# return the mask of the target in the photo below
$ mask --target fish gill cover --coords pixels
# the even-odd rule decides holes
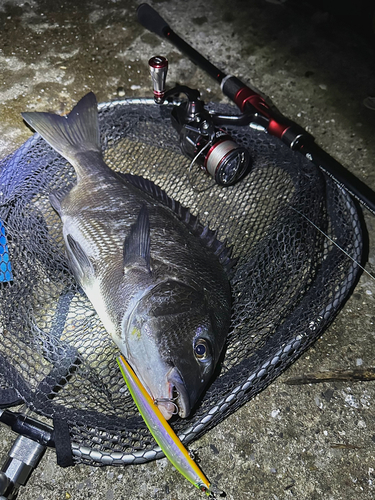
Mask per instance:
[[[114,170],[148,178],[200,219],[201,223],[216,231],[218,239],[233,246],[233,257],[238,259],[231,278],[232,304],[231,325],[224,352],[209,385],[187,420],[175,416],[172,426],[185,443],[197,438],[229,415],[264,388],[309,346],[332,320],[352,288],[359,273],[359,267],[309,222],[313,222],[358,262],[362,257],[362,234],[357,209],[348,195],[310,163],[283,146],[278,140],[247,127],[229,129],[237,143],[248,147],[253,157],[252,170],[242,182],[227,188],[216,185],[201,193],[194,192],[188,179],[189,161],[181,155],[169,117],[171,109],[129,100],[100,106],[101,142],[106,163]],[[48,418],[58,415],[68,423],[75,461],[99,465],[143,462],[161,455],[138,413],[116,363],[118,351],[72,273],[66,260],[60,218],[50,205],[49,192],[65,190],[75,184],[74,169],[38,136],[34,136],[17,151],[0,163],[0,215],[7,237],[7,249],[12,265],[13,281],[0,282],[0,389],[14,388],[30,409]],[[202,187],[212,183],[198,170],[197,178]],[[215,111],[230,114],[232,107],[215,104]]]

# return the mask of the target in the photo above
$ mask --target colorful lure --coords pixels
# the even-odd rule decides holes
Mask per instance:
[[[156,441],[166,456],[177,470],[196,487],[207,494],[208,496],[213,493],[212,488],[208,480],[190,456],[188,452],[178,437],[168,423],[154,402],[137,377],[132,369],[122,355],[117,360],[121,371],[130,392],[145,422]]]
[[[12,270],[11,263],[9,259],[9,253],[6,236],[5,229],[2,221],[0,219],[0,282],[8,282],[13,280]]]

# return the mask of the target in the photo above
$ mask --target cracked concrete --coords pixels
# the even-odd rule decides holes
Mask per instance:
[[[226,491],[228,499],[284,500],[295,498],[302,500],[367,500],[375,497],[375,382],[332,382],[295,386],[284,384],[290,376],[317,371],[375,366],[375,280],[364,273],[353,294],[330,328],[291,368],[264,391],[193,445],[205,474]],[[311,132],[319,144],[375,190],[374,139],[375,112],[365,108],[362,103],[367,94],[375,95],[374,49],[369,18],[360,15],[361,2],[350,12],[351,1],[344,2],[350,17],[339,16],[343,11],[329,13],[308,2],[193,0],[188,2],[166,0],[150,2],[177,32],[223,70],[251,83],[272,99],[282,112]],[[7,0],[0,3],[0,156],[4,156],[20,146],[31,134],[19,115],[22,110],[67,111],[86,92],[93,90],[101,102],[120,96],[151,96],[147,60],[155,54],[167,55],[170,65],[169,84],[179,81],[201,91],[204,100],[225,101],[217,84],[166,42],[147,32],[136,22],[137,0],[52,1],[44,0]],[[97,468],[82,465],[67,469],[57,467],[54,452],[50,450],[19,496],[20,500],[147,499],[197,499],[200,494],[176,472],[166,459],[140,466]],[[373,215],[364,212],[370,241],[367,269],[375,273],[375,220]],[[9,450],[15,435],[2,425],[0,429],[0,458]]]

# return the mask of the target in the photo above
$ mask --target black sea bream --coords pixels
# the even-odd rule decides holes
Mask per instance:
[[[174,413],[176,403],[181,418],[188,415],[211,377],[225,342],[230,322],[231,298],[227,270],[231,264],[228,249],[186,209],[170,198],[152,182],[137,176],[116,173],[105,164],[100,149],[97,104],[94,93],[88,93],[75,107],[68,116],[63,116],[47,113],[23,113],[24,120],[43,137],[50,145],[73,165],[77,178],[77,184],[70,190],[50,193],[50,202],[61,218],[67,257],[73,274],[91,301],[106,329],[167,419]]]

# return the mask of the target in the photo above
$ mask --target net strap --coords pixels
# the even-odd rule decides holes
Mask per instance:
[[[60,417],[54,415],[53,419],[54,433],[55,449],[56,447],[57,464],[62,467],[68,467],[74,465],[72,449],[68,423]]]

